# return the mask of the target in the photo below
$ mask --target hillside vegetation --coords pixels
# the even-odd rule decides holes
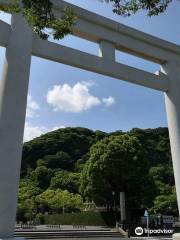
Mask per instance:
[[[128,132],[117,131],[112,133],[108,133],[81,128],[66,128],[53,131],[24,144],[23,151],[21,173],[21,178],[19,190],[18,207],[17,219],[23,221],[32,220],[33,218],[42,219],[45,213],[51,215],[72,212],[81,212],[88,204],[92,205],[105,206],[107,212],[112,210],[114,203],[119,204],[119,192],[123,190],[126,194],[126,205],[129,212],[143,207],[149,209],[152,214],[160,213],[177,215],[177,210],[176,195],[175,191],[170,149],[168,130],[167,128],[148,129],[143,130],[139,129],[133,129]],[[114,200],[112,193],[114,193]]]

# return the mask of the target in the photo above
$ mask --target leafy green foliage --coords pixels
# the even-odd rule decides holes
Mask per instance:
[[[34,183],[28,180],[22,180],[20,183],[18,198],[17,215],[17,220],[25,222],[34,218],[33,214],[36,209],[36,206],[35,199],[37,195],[42,193],[42,189],[34,185]]]
[[[81,208],[83,202],[81,197],[79,194],[75,194],[71,193],[66,190],[63,191],[59,189],[53,190],[47,189],[46,191],[36,197],[36,202],[41,205],[41,209],[43,209],[43,210],[48,208],[52,210],[54,212],[60,213],[61,212],[65,212],[65,210],[76,210]]]
[[[49,188],[48,187],[50,183],[51,179],[53,173],[51,169],[49,169],[44,166],[39,166],[41,167],[37,167],[34,171],[31,172],[30,176],[30,180],[36,184],[37,184],[37,186],[43,189]]]
[[[60,151],[55,154],[56,155],[47,155],[43,157],[44,158],[38,160],[37,164],[40,166],[42,165],[47,167],[48,168],[55,169],[59,168],[60,169],[68,170],[72,170],[73,162],[68,154],[62,151]]]
[[[51,180],[51,182],[50,186],[52,189],[56,189],[58,188],[63,190],[67,190],[72,193],[78,193],[79,191],[80,179],[80,175],[79,173],[75,173],[64,171],[58,171]]]
[[[155,200],[154,201],[154,205],[151,209],[151,212],[154,214],[160,213],[163,214],[178,216],[177,198],[175,189],[174,185],[173,187],[168,186],[164,186],[163,191],[163,192],[165,192],[160,195],[156,196]]]
[[[52,206],[51,205],[52,200],[55,194],[55,191],[50,189],[47,189],[47,190],[40,194],[41,195],[36,196],[36,201],[37,203],[42,205],[44,207],[42,208],[48,207]]]
[[[162,164],[164,165],[159,165],[156,167],[152,167],[150,170],[150,174],[152,177],[154,181],[156,188],[156,193],[157,191],[151,210],[152,213],[156,213],[178,215],[177,199],[176,194],[174,183],[174,180],[172,166],[167,164]]]
[[[46,134],[42,136],[24,144],[22,161],[21,174],[26,174],[28,168],[35,168],[37,164],[37,160],[42,159],[48,155],[56,155],[61,151],[69,155],[71,162],[71,167],[73,170],[75,162],[83,156],[88,153],[89,149],[92,145],[92,144],[96,142],[96,136],[94,132],[88,129],[82,128],[64,128],[66,129],[61,129]],[[61,168],[67,170],[65,166]]]
[[[35,221],[38,225],[39,224],[43,225],[45,222],[45,218],[44,214],[40,213],[39,212],[36,216]]]
[[[150,163],[151,166],[156,166],[159,164],[171,164],[172,161],[171,156],[170,147],[169,136],[167,128],[147,129],[144,130],[136,128],[130,131],[129,134],[134,136],[138,138],[141,143],[146,155],[146,157]]]
[[[85,166],[82,173],[81,184],[81,190],[84,194],[89,200],[93,200],[99,204],[112,204],[112,192],[115,192],[115,196],[119,196],[119,192],[124,191],[126,192],[126,197],[128,200],[130,206],[133,202],[134,207],[137,204],[141,205],[142,197],[141,193],[143,189],[147,179],[149,166],[147,161],[144,156],[144,152],[142,147],[140,143],[136,137],[125,134],[118,136],[112,136],[104,139],[93,146],[90,151],[90,157]]]
[[[75,20],[75,15],[72,9],[68,8],[64,9],[64,13],[62,17],[61,18],[57,18],[54,14],[52,9],[53,3],[49,0],[12,0],[10,4],[8,1],[3,1],[5,2],[0,4],[0,10],[10,13],[22,13],[22,14],[25,18],[30,26],[33,28],[34,32],[38,34],[42,39],[47,39],[49,36],[47,29],[49,29],[49,32],[53,35],[54,39],[59,39],[64,38],[64,36],[70,33],[71,33],[71,28]]]
[[[158,15],[158,14],[162,13],[166,10],[168,6],[172,1],[173,0],[155,0],[157,1],[151,0],[130,0],[126,1],[122,0],[109,0],[114,3],[113,4],[114,7],[113,12],[119,15],[128,16],[129,16],[136,13],[136,12],[140,10],[144,10],[147,11],[148,16]]]

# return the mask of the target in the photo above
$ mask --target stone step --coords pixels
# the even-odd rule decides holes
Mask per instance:
[[[121,238],[124,236],[118,232],[105,231],[99,232],[101,231],[70,231],[48,232],[26,231],[21,231],[23,232],[17,231],[19,232],[15,232],[15,236],[18,237],[23,237],[27,239],[49,239],[68,238],[104,238],[106,237]]]

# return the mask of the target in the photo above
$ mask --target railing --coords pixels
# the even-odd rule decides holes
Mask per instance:
[[[81,224],[83,225],[81,225],[73,224],[73,229],[77,229],[86,230],[86,225]]]
[[[46,228],[51,229],[56,229],[61,230],[62,228],[60,224],[58,225],[46,225]]]
[[[15,230],[22,229],[35,229],[36,228],[36,224],[32,223],[27,223],[25,224],[23,223],[19,224],[16,224],[15,226]]]

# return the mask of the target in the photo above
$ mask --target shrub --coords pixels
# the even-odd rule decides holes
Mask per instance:
[[[94,212],[84,212],[80,213],[72,213],[58,214],[45,216],[45,224],[64,225],[76,225],[103,226],[114,226],[115,224],[115,219],[113,213],[109,213],[103,212],[104,213]]]
[[[37,214],[35,219],[36,223],[40,224],[44,224],[45,222],[45,218],[43,214],[41,213],[39,213]]]

